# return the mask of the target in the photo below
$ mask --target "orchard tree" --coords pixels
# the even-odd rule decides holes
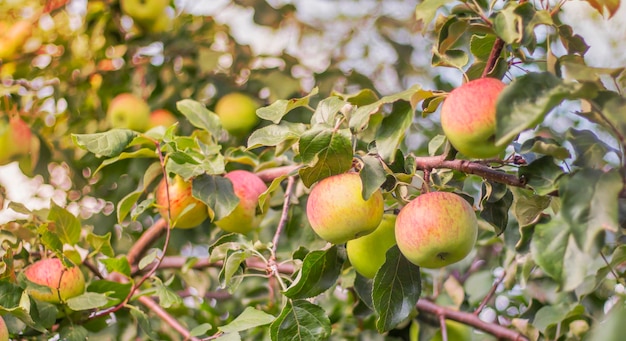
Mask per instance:
[[[4,210],[18,215],[0,229],[0,339],[132,340],[622,340],[624,334],[626,253],[623,231],[625,217],[626,79],[625,69],[590,66],[584,56],[593,41],[586,41],[564,22],[564,2],[432,0],[416,1],[290,1],[49,0],[0,2],[0,164],[18,168],[46,189],[33,195],[50,201],[43,209],[18,199],[10,190],[0,192]],[[601,20],[615,20],[620,1],[587,0]],[[7,188],[14,178],[2,178]]]

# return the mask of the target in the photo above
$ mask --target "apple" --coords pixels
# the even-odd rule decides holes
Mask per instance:
[[[169,4],[170,0],[121,0],[121,7],[123,12],[141,24],[150,24],[156,22],[160,16],[166,15],[165,10]]]
[[[168,205],[171,221],[174,228],[192,228],[197,226],[203,222],[208,216],[207,206],[204,203],[192,196],[192,186],[190,181],[186,181],[177,174],[174,178],[170,179],[166,182],[165,178],[162,179],[157,188],[155,194],[157,207],[160,214],[164,219],[168,219]],[[194,204],[196,205],[187,211],[183,212],[188,206]],[[169,187],[169,206],[168,203],[168,190],[165,189]]]
[[[159,16],[158,16],[156,20],[145,25],[147,30],[151,33],[160,33],[170,31],[172,28],[172,22],[173,22],[172,18],[168,15],[166,11]]]
[[[130,93],[123,93],[116,96],[109,105],[107,113],[107,118],[112,128],[124,128],[142,132],[148,129],[150,125],[150,108],[144,100]]]
[[[27,123],[23,121],[20,117],[16,115],[10,118],[8,123],[0,118],[0,165],[5,164],[13,160],[17,156],[21,156],[29,154],[31,150],[33,135]]]
[[[175,115],[168,110],[164,109],[158,109],[150,113],[149,124],[150,128],[158,126],[170,127],[172,125],[178,122],[178,120]]]
[[[392,214],[384,214],[380,225],[371,233],[356,239],[348,240],[346,247],[347,255],[350,262],[357,272],[367,278],[374,278],[378,270],[384,263],[386,259],[386,253],[392,246],[396,245],[395,230],[396,215]]]
[[[1,316],[0,319],[0,341],[9,341],[9,334],[8,329],[5,322]]]
[[[495,146],[496,112],[496,103],[499,95],[506,86],[502,81],[492,78],[480,78],[469,82],[451,91],[443,103],[441,110],[441,125],[446,136],[452,145],[461,153],[472,158],[488,158],[496,156],[504,150],[506,146]]]
[[[447,340],[462,341],[468,341],[472,340],[472,328],[466,325],[459,322],[450,320],[446,320],[445,324],[446,326]],[[440,328],[434,336],[431,341],[442,341],[443,339],[442,332]]]
[[[15,58],[17,54],[31,35],[33,30],[34,25],[30,22],[26,20],[22,20],[15,23],[9,28],[6,23],[0,23],[0,60],[6,61]]]
[[[234,92],[226,95],[219,99],[215,107],[215,112],[220,118],[222,125],[222,127],[232,135],[239,137],[244,136],[250,132],[255,127],[259,121],[259,119],[255,112],[258,107],[257,102],[249,96],[238,92]]]
[[[261,210],[259,207],[259,196],[268,189],[266,184],[254,173],[243,170],[237,170],[227,173],[224,177],[232,182],[235,195],[239,198],[239,203],[231,213],[225,217],[215,221],[216,225],[227,232],[246,233],[258,228],[268,208],[269,201],[266,201],[265,207]]]
[[[398,247],[403,255],[413,264],[426,268],[440,268],[458,262],[467,256],[473,248],[477,239],[478,223],[474,211],[468,202],[458,195],[447,192],[432,192],[420,195],[401,209],[396,221],[395,232]]]
[[[25,269],[24,274],[29,281],[39,285],[48,287],[50,291],[39,290],[36,288],[27,288],[28,294],[34,298],[43,301],[57,304],[84,293],[85,289],[85,278],[78,265],[70,268],[64,266],[60,259],[56,258],[49,258],[40,260],[32,264]]]
[[[314,185],[308,197],[306,213],[311,226],[318,236],[327,241],[334,244],[340,244],[373,232],[381,222],[384,211],[383,193],[378,189],[366,201],[362,195],[362,182],[358,173],[344,173],[324,178]]]

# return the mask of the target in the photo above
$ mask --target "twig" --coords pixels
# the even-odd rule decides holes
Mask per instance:
[[[448,341],[447,328],[445,322],[445,316],[442,314],[440,314],[439,316],[438,314],[439,322],[441,330],[442,341]]]
[[[492,71],[495,66],[504,46],[504,42],[501,38],[497,37],[495,41],[487,61],[485,67],[481,76],[481,78],[485,78]]]
[[[620,277],[615,271],[613,267],[610,263],[606,257],[603,252],[600,252],[601,257],[609,269],[612,274],[619,283],[624,284],[623,280]]]
[[[139,296],[138,301],[152,311],[175,330],[183,336],[184,336],[185,340],[200,341],[201,339],[192,336],[189,330],[182,325],[156,302],[151,298],[147,296]]]
[[[267,169],[258,172],[255,174],[265,182],[270,182],[279,177],[288,175],[301,167],[299,166],[292,165],[288,166],[284,166]]]
[[[157,221],[145,231],[131,247],[127,255],[127,258],[130,264],[132,265],[136,264],[139,260],[154,242],[160,238],[166,232],[167,228],[167,221],[162,218]]]
[[[488,301],[492,298],[496,291],[498,286],[501,284],[504,279],[506,275],[506,271],[503,272],[503,273],[498,279],[492,286],[490,290],[481,302],[479,306],[474,312],[473,314],[477,316],[479,315],[486,305]]]
[[[161,264],[159,265],[159,269],[181,269],[189,259],[183,256],[168,256],[163,258]],[[223,268],[223,261],[210,262],[208,258],[198,259],[193,265],[192,268],[197,269],[210,268]],[[267,264],[259,258],[251,257],[246,260],[245,264],[247,268],[265,272],[267,269]],[[281,264],[277,263],[276,268],[279,273],[285,273],[289,274],[294,272],[294,267],[290,264]],[[130,272],[134,275],[142,274],[145,271],[139,270],[135,264]]]
[[[276,258],[276,253],[279,240],[282,233],[289,220],[289,212],[291,197],[295,180],[294,176],[290,176],[285,190],[283,206],[281,216],[276,230],[272,240],[272,246],[270,250],[270,256],[268,260],[267,269],[268,276],[274,277],[281,286],[282,290],[286,290],[286,286],[280,277],[280,273],[277,267]]]

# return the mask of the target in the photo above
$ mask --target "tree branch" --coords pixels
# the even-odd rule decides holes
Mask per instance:
[[[489,56],[482,74],[480,78],[485,78],[494,68],[497,63],[499,57],[504,47],[504,42],[501,38],[497,37],[495,41]]]
[[[167,221],[162,218],[158,220],[144,232],[128,251],[127,258],[130,264],[132,265],[136,264],[153,243],[157,240],[166,232],[167,226]]]
[[[460,171],[469,174],[477,175],[483,178],[508,185],[518,187],[526,187],[526,179],[521,178],[516,175],[503,172],[490,167],[479,162],[460,159],[446,160],[441,156],[430,156],[428,157],[415,157],[416,168],[419,170],[428,170],[432,169],[443,168]]]
[[[183,336],[187,340],[200,341],[201,339],[192,336],[189,330],[182,325],[172,316],[166,311],[156,302],[151,298],[147,296],[138,296],[138,301],[152,311],[175,330]]]

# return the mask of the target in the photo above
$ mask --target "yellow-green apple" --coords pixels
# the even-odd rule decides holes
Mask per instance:
[[[168,219],[168,205],[169,207],[169,216],[173,227],[178,228],[192,228],[197,226],[203,222],[208,216],[207,206],[201,201],[192,196],[192,185],[190,181],[185,181],[181,176],[177,175],[172,178],[168,178],[168,182],[163,177],[156,190],[155,197],[158,210],[160,214],[164,219]],[[186,208],[194,203],[196,205],[191,208],[186,210]],[[169,206],[168,203],[168,191],[169,193]]]
[[[172,23],[173,21],[171,17],[165,12],[163,14],[159,16],[156,20],[150,23],[144,24],[145,25],[147,30],[151,33],[160,33],[170,31],[172,27]]]
[[[366,201],[362,195],[362,182],[358,173],[344,173],[324,178],[314,185],[308,197],[306,213],[311,226],[318,236],[327,241],[334,244],[340,244],[373,232],[380,223],[383,217],[384,207],[382,192],[377,189]]]
[[[166,109],[158,109],[153,111],[150,115],[150,122],[149,126],[152,128],[157,126],[161,126],[168,127],[178,122],[178,120],[175,115]]]
[[[472,340],[472,328],[462,323],[450,320],[445,321],[447,336],[447,340],[462,341],[468,341]],[[442,341],[443,339],[442,332],[440,328],[434,336],[431,341]]]
[[[356,239],[349,240],[346,245],[347,256],[350,262],[356,271],[365,277],[370,278],[374,278],[378,270],[384,263],[386,259],[386,253],[392,246],[396,245],[395,230],[396,215],[392,214],[384,214],[381,222],[377,228],[371,233]]]
[[[13,161],[15,157],[29,154],[31,150],[33,136],[29,126],[17,115],[10,118],[8,123],[0,118],[0,165]]]
[[[135,20],[142,24],[148,24],[156,22],[160,16],[166,15],[165,13],[165,9],[169,4],[170,0],[121,0],[121,7],[123,12]]]
[[[40,260],[32,264],[25,269],[24,274],[29,281],[42,286],[48,287],[50,290],[43,290],[33,287],[27,289],[28,294],[34,298],[43,301],[57,304],[84,293],[85,287],[85,279],[83,274],[78,266],[67,267],[57,258],[49,258]]]
[[[214,109],[216,114],[219,115],[222,125],[222,127],[232,135],[239,137],[246,135],[256,126],[259,121],[259,119],[256,114],[256,110],[258,106],[257,102],[251,97],[242,93],[234,92],[226,95],[219,99]]]
[[[506,146],[495,146],[496,115],[496,103],[499,95],[506,86],[502,81],[492,78],[480,78],[464,84],[450,92],[443,104],[441,110],[441,125],[446,136],[452,145],[461,153],[472,158],[488,158],[496,156],[504,150]]]
[[[466,257],[474,247],[477,238],[478,226],[477,218],[470,204],[457,194],[446,192],[430,192],[417,197],[401,209],[396,221],[395,232],[398,247],[403,255],[413,264],[426,268],[440,268],[459,261]]]
[[[4,320],[1,316],[0,319],[0,341],[9,341],[9,334],[8,329]]]
[[[122,128],[129,129],[141,132],[147,130],[150,125],[150,107],[144,100],[130,93],[123,93],[116,96],[109,105],[107,112],[107,118],[112,128]]]
[[[232,182],[234,193],[239,199],[239,203],[231,213],[225,217],[215,221],[216,225],[227,232],[246,233],[258,228],[268,208],[269,201],[266,201],[266,205],[261,209],[259,206],[259,196],[268,189],[266,184],[254,173],[243,170],[237,170],[227,173],[224,177]]]
[[[10,28],[7,23],[0,22],[0,60],[6,61],[14,58],[20,50],[26,41],[32,34],[33,28],[33,24],[25,19],[12,24]]]

